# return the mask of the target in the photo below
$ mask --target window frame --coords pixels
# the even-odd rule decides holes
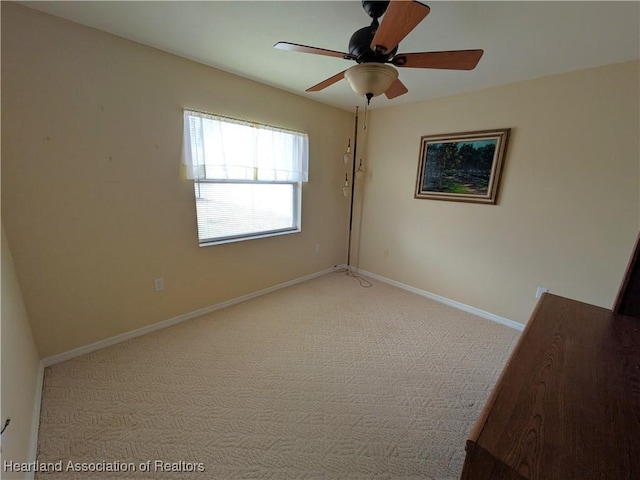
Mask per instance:
[[[197,198],[195,191],[199,183],[222,184],[278,184],[291,185],[293,193],[292,210],[292,216],[295,223],[295,227],[256,232],[245,234],[209,238],[201,240],[198,226],[196,224],[196,229],[198,236],[199,247],[203,247],[233,243],[263,238],[299,233],[302,231],[302,220],[301,216],[302,204],[302,182],[284,181],[271,181],[237,180],[208,179],[199,178],[193,180],[194,192],[194,206],[196,206],[196,223],[198,219],[197,204]]]

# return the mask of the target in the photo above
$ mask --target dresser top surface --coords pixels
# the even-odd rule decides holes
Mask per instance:
[[[523,477],[529,479],[610,478],[640,478],[640,319],[616,315],[609,310],[546,293],[540,300],[488,402],[481,423],[477,425],[470,439]]]

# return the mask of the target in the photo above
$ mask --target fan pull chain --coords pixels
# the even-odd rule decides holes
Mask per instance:
[[[365,105],[365,112],[363,126],[363,130],[366,130],[367,128],[368,109],[368,105]]]

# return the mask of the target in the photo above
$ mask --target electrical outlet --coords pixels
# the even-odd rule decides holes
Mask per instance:
[[[320,250],[320,244],[318,241],[315,245],[315,251],[317,254]]]
[[[164,282],[162,278],[160,278],[154,280],[154,291],[157,292],[163,291],[164,287]]]
[[[548,289],[544,287],[537,287],[535,298],[539,298],[543,295],[541,294],[548,292]]]
[[[388,249],[384,249],[383,254],[383,255],[386,259],[389,255],[389,251]]]

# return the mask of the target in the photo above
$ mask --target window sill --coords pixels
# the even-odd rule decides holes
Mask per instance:
[[[278,231],[268,232],[252,235],[241,236],[216,240],[210,240],[199,243],[199,247],[204,247],[220,245],[264,238],[265,238],[298,233],[302,232],[300,228],[293,228],[295,229],[280,230]]]

